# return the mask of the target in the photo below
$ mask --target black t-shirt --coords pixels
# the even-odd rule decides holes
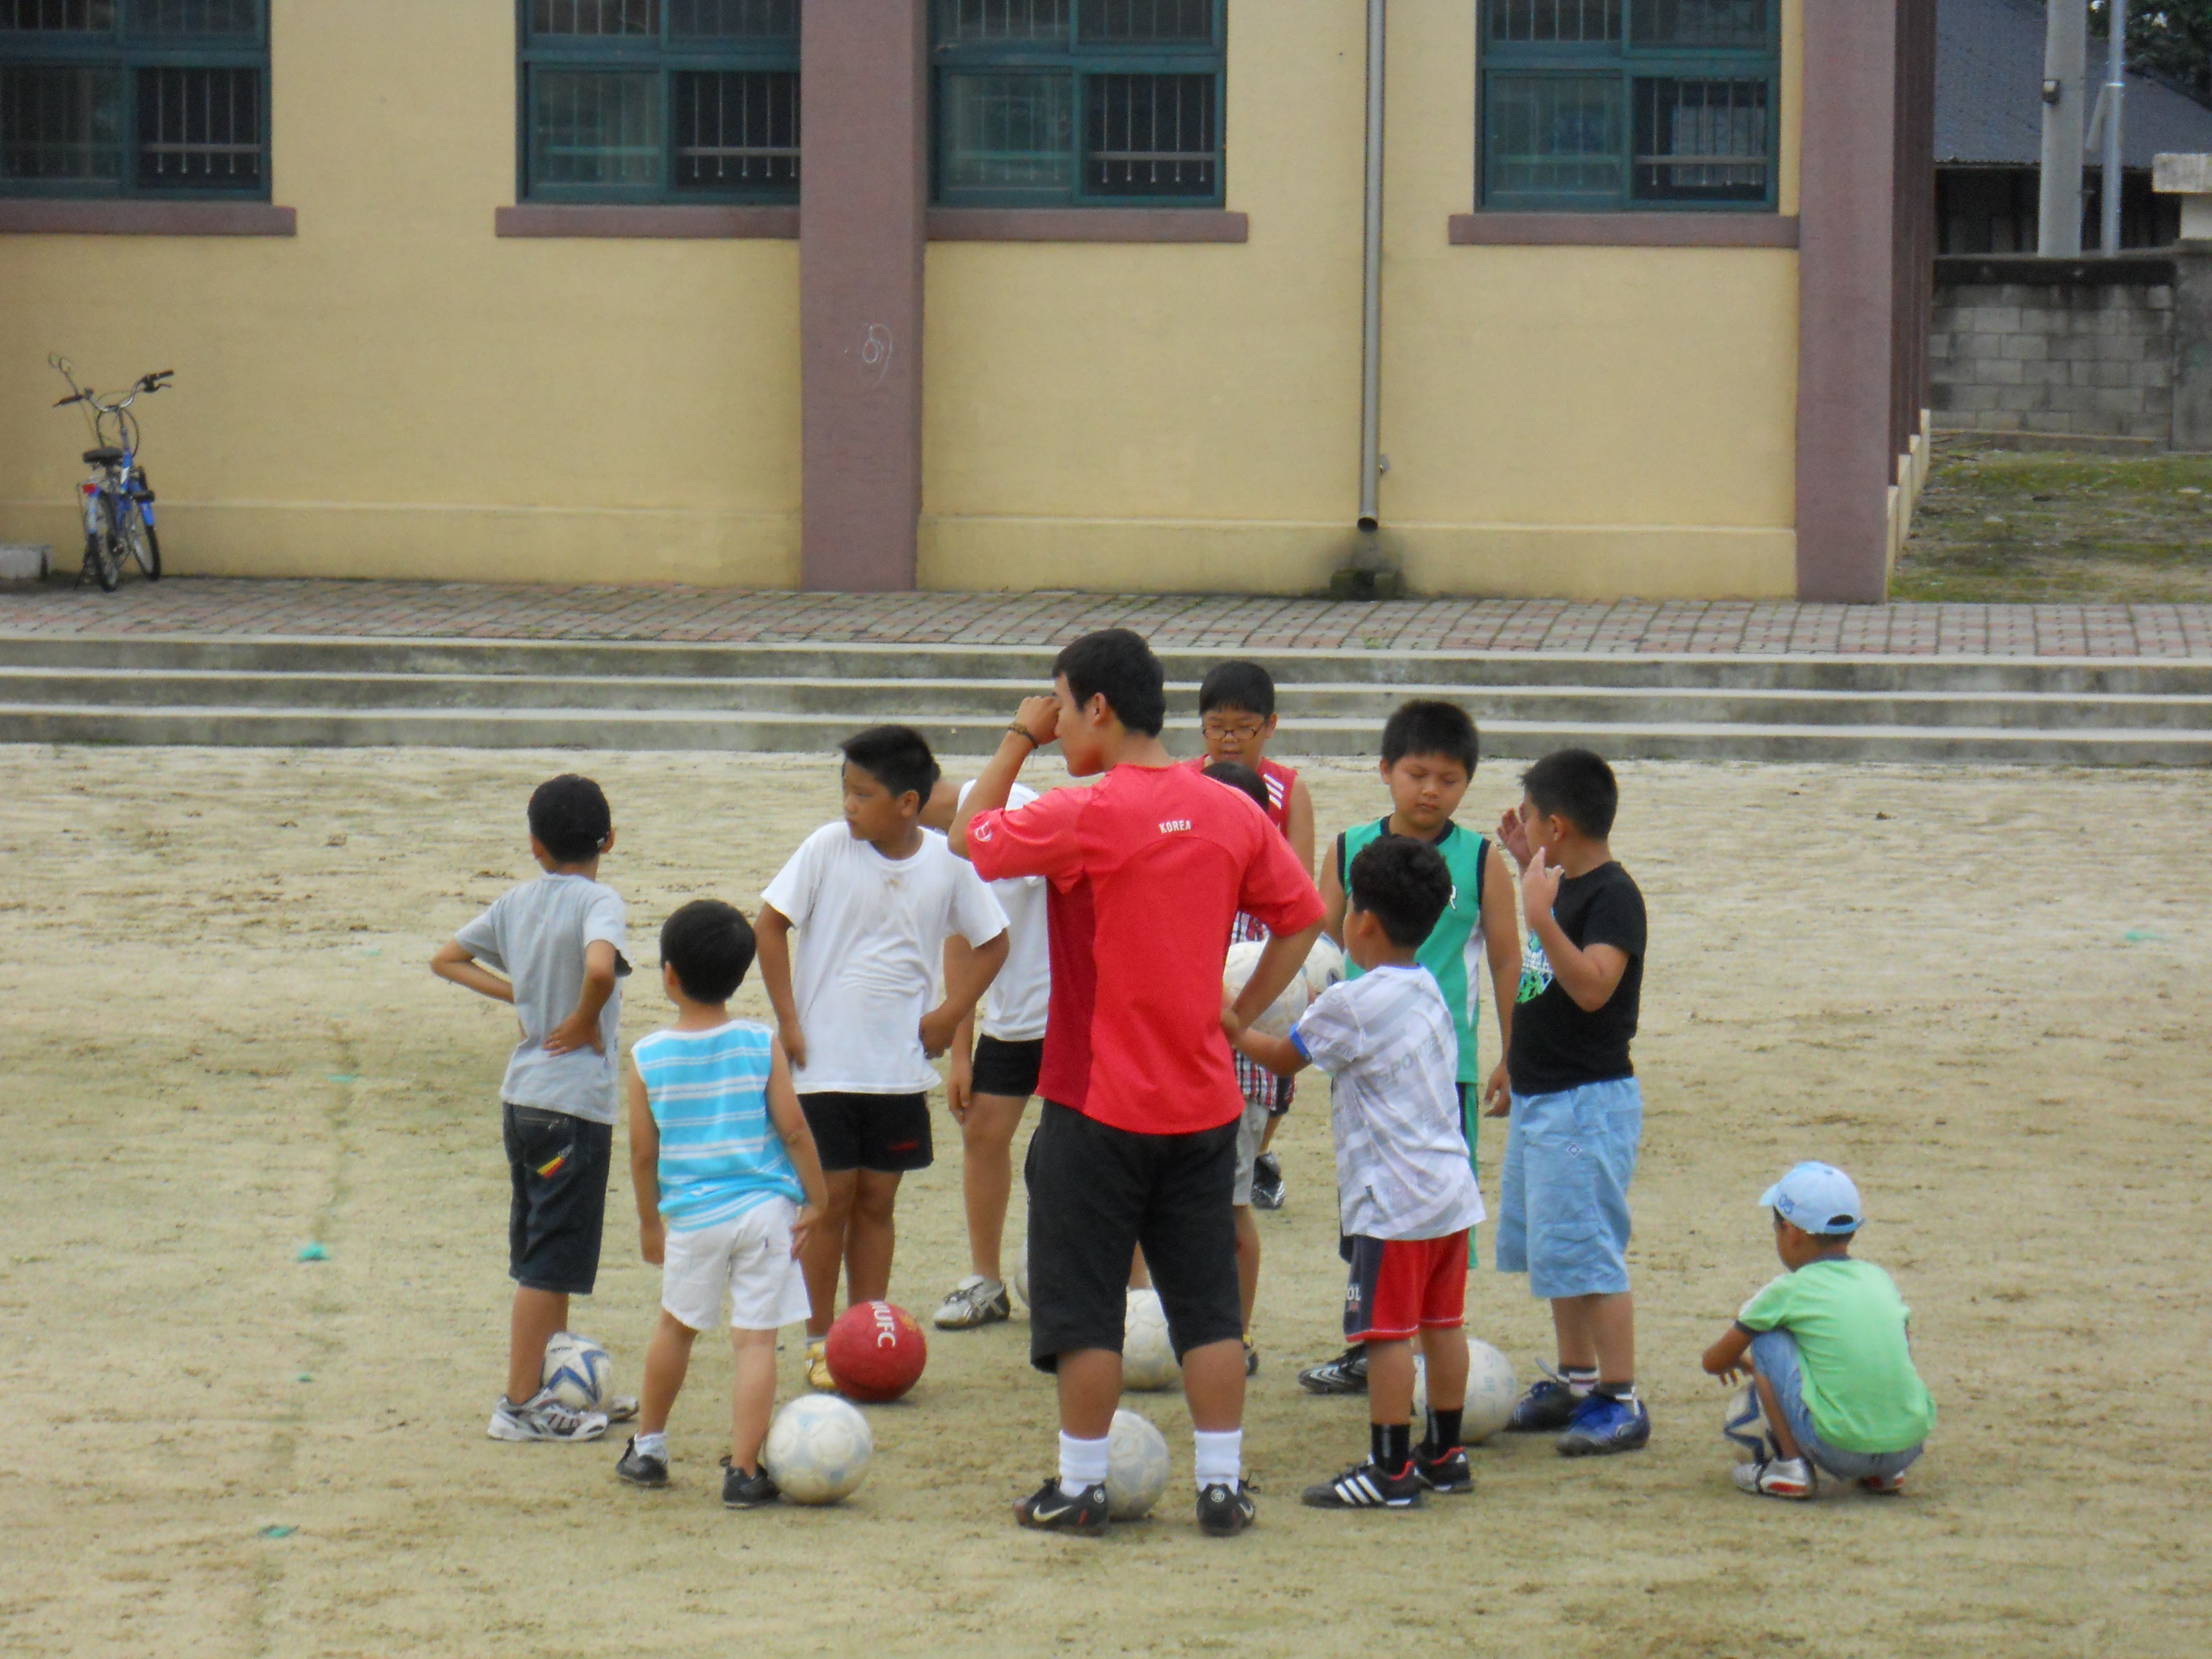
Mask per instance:
[[[1624,951],[1629,962],[1611,998],[1596,1012],[1583,1011],[1556,980],[1536,935],[1531,931],[1524,946],[1522,973],[1512,1024],[1508,1064],[1512,1089],[1520,1096],[1547,1094],[1631,1076],[1630,1045],[1637,1029],[1646,937],[1646,915],[1640,890],[1618,862],[1609,862],[1585,874],[1562,879],[1553,908],[1554,918],[1569,940],[1581,949],[1603,944]]]

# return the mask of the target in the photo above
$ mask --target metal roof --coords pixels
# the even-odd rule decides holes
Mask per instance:
[[[1938,165],[2039,165],[2045,10],[2039,0],[1939,0],[1935,156]],[[2148,169],[2158,152],[2212,152],[2212,111],[2162,83],[2131,73],[2128,76],[2123,139],[2124,165]],[[2105,44],[2094,37],[2089,45],[2092,83],[2102,83],[2105,64]]]

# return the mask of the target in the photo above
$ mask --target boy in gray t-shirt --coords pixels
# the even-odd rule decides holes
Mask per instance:
[[[441,977],[514,1006],[522,1033],[501,1084],[504,1140],[511,1170],[510,1274],[514,1280],[507,1386],[489,1421],[490,1437],[504,1440],[592,1440],[605,1433],[611,1414],[568,1409],[540,1385],[546,1343],[566,1327],[571,1294],[590,1295],[596,1280],[617,1096],[617,1042],[626,909],[618,894],[597,881],[599,860],[615,842],[609,805],[597,783],[566,774],[538,787],[529,801],[530,849],[545,874],[511,889],[434,955],[431,968]]]

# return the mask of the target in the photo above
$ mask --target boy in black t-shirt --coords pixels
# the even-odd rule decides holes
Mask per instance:
[[[1635,1450],[1648,1442],[1650,1419],[1634,1388],[1633,1310],[1625,1256],[1631,1228],[1626,1200],[1640,1137],[1643,1103],[1628,1052],[1637,1025],[1647,930],[1641,891],[1608,849],[1619,793],[1613,772],[1598,755],[1578,749],[1553,752],[1523,774],[1524,802],[1500,823],[1498,838],[1522,866],[1522,896],[1529,929],[1507,1058],[1512,1095],[1490,1114],[1510,1113],[1495,1254],[1500,1271],[1528,1273],[1533,1294],[1552,1301],[1560,1370],[1528,1390],[1506,1426],[1516,1432],[1558,1432],[1557,1450],[1570,1456]]]

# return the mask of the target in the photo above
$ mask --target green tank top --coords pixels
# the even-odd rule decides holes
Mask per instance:
[[[1458,1040],[1458,1081],[1479,1086],[1482,1075],[1479,1066],[1476,1028],[1480,975],[1486,957],[1480,933],[1482,884],[1487,850],[1486,839],[1449,822],[1434,846],[1444,859],[1454,882],[1452,902],[1417,953],[1418,960],[1432,973],[1449,1008]],[[1353,827],[1338,836],[1335,851],[1340,885],[1348,893],[1348,866],[1359,853],[1387,831],[1388,816],[1373,823]],[[1361,970],[1346,957],[1346,976],[1357,977]]]

